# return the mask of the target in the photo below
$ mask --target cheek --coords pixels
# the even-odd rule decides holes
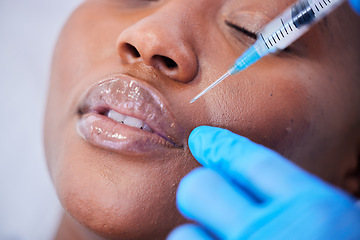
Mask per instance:
[[[119,67],[119,57],[117,53],[117,49],[116,42],[119,35],[126,26],[129,20],[120,13],[116,12],[115,8],[100,2],[94,1],[88,1],[83,4],[72,14],[62,31],[57,44],[54,55],[54,59],[52,72],[55,79],[57,89],[65,93],[69,90],[77,86],[82,79],[92,71],[110,62],[114,62],[114,67]]]
[[[240,73],[236,75],[221,87],[223,89],[218,89],[219,94],[216,94],[217,99],[212,100],[208,100],[208,108],[211,124],[217,126],[224,127],[234,132],[247,137],[254,141],[276,150],[284,155],[289,156],[296,143],[308,133],[310,127],[311,117],[309,113],[310,105],[309,98],[309,94],[304,86],[299,83],[300,81],[297,76],[289,75],[284,78],[284,76],[279,76],[278,71],[267,71],[265,75],[263,70],[255,73]]]
[[[77,102],[82,92],[92,83],[86,81],[87,77],[96,66],[100,65],[109,58],[111,54],[116,54],[115,48],[116,36],[117,31],[112,31],[109,29],[114,29],[113,22],[111,26],[108,22],[96,21],[100,13],[105,12],[98,7],[95,12],[95,5],[87,2],[73,13],[64,27],[59,37],[54,53],[51,74],[51,78],[45,120],[45,146],[47,159],[52,159],[59,147],[65,126],[67,120],[76,116],[77,109]],[[105,29],[112,33],[108,34],[103,29]],[[108,72],[101,69],[98,72]],[[108,27],[104,28],[103,23]]]

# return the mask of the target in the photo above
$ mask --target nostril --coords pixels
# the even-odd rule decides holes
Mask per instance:
[[[134,58],[139,58],[141,56],[137,49],[132,45],[128,43],[124,43],[122,47],[122,51],[127,53],[129,55]]]
[[[175,61],[174,61],[171,59],[167,57],[163,57],[164,59],[164,61],[167,67],[171,69],[175,68],[179,67],[178,66]]]
[[[161,63],[162,63],[169,69],[174,69],[178,67],[178,65],[175,61],[168,57],[159,55],[155,55],[157,56],[154,56],[154,59],[160,62]]]

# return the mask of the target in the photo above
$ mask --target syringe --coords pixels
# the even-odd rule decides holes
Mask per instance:
[[[306,32],[317,22],[334,10],[337,7],[346,0],[301,0],[290,7],[264,27],[257,35],[257,41],[238,58],[233,66],[221,77],[204,90],[189,102],[192,103],[230,75],[234,75],[240,71],[245,69],[269,53],[274,53],[283,50],[291,44]]]

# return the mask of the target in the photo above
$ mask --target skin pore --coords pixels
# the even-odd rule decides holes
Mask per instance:
[[[281,54],[266,57],[245,71],[229,78],[193,104],[188,103],[193,97],[224,73],[237,57],[255,41],[250,33],[254,33],[294,1],[251,0],[161,0],[157,1],[135,0],[87,0],[70,17],[61,34],[55,49],[45,124],[45,148],[50,173],[60,200],[66,212],[56,239],[164,239],[172,228],[187,221],[178,213],[175,204],[176,189],[181,178],[198,165],[187,147],[187,139],[192,129],[200,125],[208,125],[226,128],[277,151],[306,170],[355,196],[359,190],[358,166],[360,141],[360,83],[358,79],[360,72],[360,20],[345,4]],[[128,113],[137,115],[149,114],[149,125],[156,131],[143,135],[143,130],[127,128],[106,118],[109,107],[129,111],[132,106],[141,110]],[[131,151],[123,150],[119,133],[130,142]],[[128,93],[125,97],[126,106],[120,102],[119,88]],[[100,129],[94,130],[94,126],[101,126],[112,131],[111,138]],[[92,106],[108,100],[106,107]]]

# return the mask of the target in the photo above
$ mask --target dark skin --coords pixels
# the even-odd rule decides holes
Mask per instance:
[[[45,142],[48,165],[57,193],[66,213],[60,226],[57,239],[164,239],[173,228],[187,221],[178,213],[175,204],[175,195],[179,181],[192,169],[199,165],[192,156],[187,146],[187,137],[196,126],[208,125],[226,128],[277,151],[306,170],[354,195],[359,191],[358,163],[360,146],[360,83],[358,79],[360,72],[360,57],[360,20],[347,6],[343,6],[286,50],[278,55],[268,56],[247,70],[229,78],[193,104],[188,104],[191,99],[226,71],[236,58],[255,41],[250,33],[259,31],[265,24],[294,1],[269,1],[201,0],[140,1],[88,0],[81,5],[69,19],[60,36],[54,55],[45,127]],[[109,148],[78,133],[77,127],[84,114],[80,109],[81,99],[91,86],[97,86],[98,82],[119,73],[134,78],[136,82],[159,95],[176,122],[176,129],[180,132],[177,147],[156,146],[155,150],[128,152]],[[128,137],[136,137],[140,132],[131,130]]]

